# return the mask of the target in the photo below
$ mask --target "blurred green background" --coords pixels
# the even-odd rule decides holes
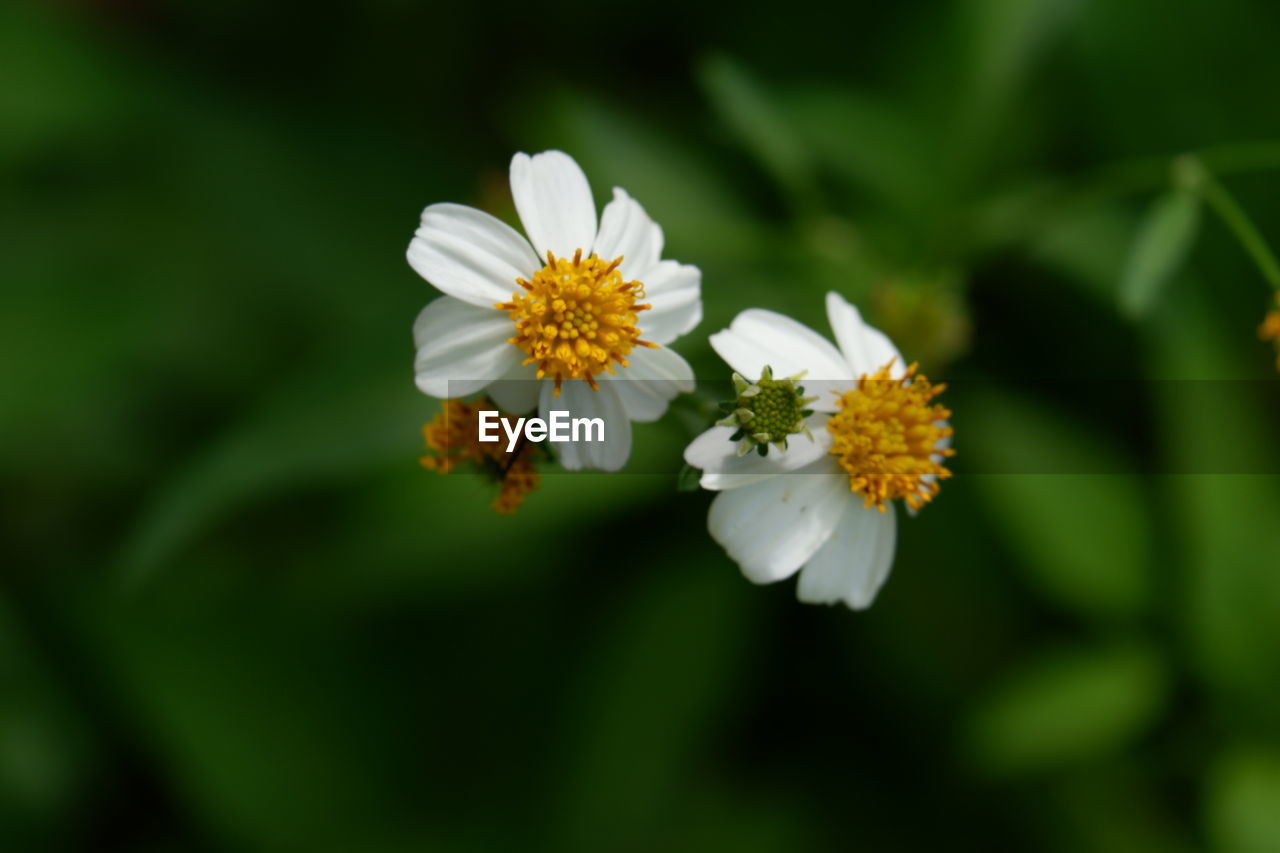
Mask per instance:
[[[1169,215],[1172,156],[1194,150],[1266,234],[1280,235],[1279,5],[1239,0],[1089,2],[1022,0],[818,6],[651,4],[608,15],[597,3],[515,8],[387,0],[341,5],[107,1],[7,4],[0,11],[0,342],[7,366],[0,374],[0,849],[109,851],[856,850],[1280,851],[1280,481],[1274,476],[982,475],[1013,453],[1067,470],[1177,470],[1191,449],[1223,441],[1266,471],[1279,471],[1275,399],[1241,397],[1229,412],[1190,405],[1175,383],[1140,382],[1115,423],[1081,417],[1050,380],[1274,379],[1274,352],[1255,335],[1269,298],[1247,253],[1198,199]],[[514,518],[492,515],[485,483],[421,470],[419,428],[438,408],[413,388],[411,321],[434,291],[408,268],[403,253],[423,205],[449,199],[512,215],[504,174],[512,151],[562,147],[583,163],[599,200],[622,184],[665,226],[669,255],[704,270],[705,322],[676,346],[704,377],[725,378],[705,339],[748,305],[780,309],[825,331],[821,292],[839,288],[935,379],[983,379],[956,410],[958,476],[901,533],[895,571],[871,611],[799,606],[792,583],[753,588],[705,533],[706,493],[675,493],[675,474],[550,475]],[[630,471],[666,470],[703,421],[683,403],[662,423],[640,427]]]

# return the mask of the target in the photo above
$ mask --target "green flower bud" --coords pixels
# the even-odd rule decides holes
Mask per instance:
[[[773,379],[771,366],[765,366],[760,379],[752,384],[735,372],[732,377],[736,396],[733,401],[722,403],[720,408],[728,414],[717,425],[737,427],[730,440],[739,442],[738,455],[745,455],[754,448],[759,455],[766,457],[770,443],[782,451],[787,450],[787,436],[802,434],[813,440],[805,419],[814,413],[805,406],[818,398],[803,398],[804,388],[797,383],[804,373],[783,379]]]

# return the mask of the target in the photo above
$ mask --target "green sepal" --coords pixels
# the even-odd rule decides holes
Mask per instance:
[[[677,482],[676,487],[678,492],[693,492],[699,490],[701,473],[700,470],[686,463],[682,467],[677,476]]]

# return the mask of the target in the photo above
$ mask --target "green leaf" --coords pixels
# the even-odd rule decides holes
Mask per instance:
[[[1153,306],[1170,280],[1181,270],[1198,232],[1201,202],[1198,194],[1186,189],[1172,189],[1158,197],[1148,211],[1131,248],[1119,289],[1120,306],[1123,312],[1134,319],[1145,316]]]
[[[956,72],[956,125],[950,155],[959,162],[964,173],[974,175],[999,150],[998,131],[1007,123],[1019,98],[1035,79],[1036,66],[1049,54],[1048,48],[1068,31],[1082,4],[1068,0],[971,0],[957,5],[964,56]]]
[[[684,492],[698,492],[700,479],[702,471],[686,463],[682,467],[678,474],[677,483],[677,491]]]
[[[1083,206],[1051,217],[1045,227],[1036,230],[1029,242],[1028,250],[1033,260],[1062,275],[1066,284],[1074,285],[1098,304],[1110,310],[1116,308],[1116,275],[1125,263],[1137,230],[1131,216],[1117,204],[1097,204]],[[1017,230],[1033,220],[1034,210],[1021,209],[1015,201],[996,217],[1005,220],[996,230],[1018,236]]]
[[[396,460],[416,458],[420,443],[417,432],[424,400],[403,379],[361,376],[337,381],[335,371],[318,371],[294,388],[283,389],[264,409],[250,414],[236,428],[197,454],[157,494],[119,558],[120,580],[128,587],[147,581],[188,543],[223,515],[290,487],[321,482]]]
[[[1163,661],[1147,647],[1135,644],[1100,650],[1075,649],[1049,654],[1034,661],[979,701],[968,723],[966,742],[975,764],[995,775],[1012,775],[1056,769],[1094,760],[1121,750],[1156,719],[1166,703],[1167,675]]]
[[[1231,231],[1255,265],[1269,287],[1280,288],[1280,264],[1265,237],[1245,210],[1228,190],[1211,175],[1201,172],[1200,177],[1206,202],[1212,207],[1222,221]]]
[[[1270,853],[1280,848],[1280,753],[1256,749],[1235,751],[1219,759],[1209,776],[1205,799],[1205,820],[1212,849],[1221,853]]]
[[[720,117],[734,133],[735,137],[800,205],[811,203],[816,192],[810,156],[761,85],[738,63],[724,55],[714,55],[705,60],[699,68],[699,79],[706,95]]]

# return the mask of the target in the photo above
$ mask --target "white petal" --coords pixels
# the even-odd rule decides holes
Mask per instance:
[[[417,353],[415,361],[416,384],[424,393],[440,398],[464,396],[478,391],[503,375],[521,360],[522,352],[508,342],[512,324],[505,314],[496,310],[479,308],[448,296],[442,296],[427,305],[416,318],[413,331]]]
[[[519,152],[513,157],[510,168],[510,183],[515,205],[525,229],[539,257],[544,259],[548,249],[558,257],[570,257],[580,248],[586,256],[591,250],[596,233],[596,212],[594,202],[586,176],[576,162],[565,153],[553,150],[531,156]]]
[[[897,349],[885,334],[865,323],[862,319],[858,309],[835,292],[827,292],[826,303],[828,318],[837,342],[844,356],[856,376],[872,374],[893,360],[894,366],[890,373],[896,379],[906,374],[906,365]]]
[[[677,353],[667,348],[654,349],[638,347],[629,354],[627,368],[619,368],[617,376],[601,375],[601,379],[607,381],[616,391],[630,420],[638,422],[650,422],[658,420],[665,412],[670,401],[679,393],[690,393],[694,388],[693,371],[687,361]]]
[[[524,365],[519,363],[486,389],[487,396],[504,412],[512,414],[525,414],[536,407],[543,382],[536,379],[536,369],[534,365]]]
[[[710,341],[714,349],[731,367],[749,380],[758,380],[765,366],[771,366],[774,377],[785,377],[805,372],[803,383],[807,395],[819,398],[810,406],[819,411],[834,411],[838,406],[837,397],[830,392],[847,388],[855,380],[852,370],[836,348],[823,337],[797,321],[778,313],[762,309],[748,309],[737,316],[728,329],[712,335]]]
[[[641,205],[620,188],[613,188],[614,198],[605,207],[602,213],[599,232],[594,242],[593,250],[602,260],[611,261],[622,255],[623,259],[620,270],[626,280],[646,280],[646,276],[660,258],[663,241],[662,231],[649,217]]]
[[[423,277],[446,294],[477,306],[491,308],[496,303],[508,301],[518,287],[514,282],[541,268],[528,243],[518,232],[487,213],[463,205],[443,203],[427,206],[407,252],[408,262]]]
[[[790,576],[813,556],[834,531],[847,502],[848,477],[826,473],[826,459],[793,473],[779,475],[747,487],[720,492],[712,502],[708,520],[710,533],[739,565],[747,578],[756,583],[770,583]]]
[[[851,494],[848,506],[832,536],[803,568],[797,588],[797,598],[806,603],[829,604],[842,601],[854,609],[864,609],[870,606],[887,577],[891,568],[896,541],[896,518],[893,505],[889,504],[884,513],[864,506],[861,498]]]
[[[563,383],[560,398],[554,398],[554,382],[544,381],[539,402],[539,416],[547,420],[551,411],[567,411],[570,418],[601,418],[604,422],[604,442],[583,441],[555,443],[561,464],[570,471],[588,468],[610,471],[620,470],[628,459],[631,446],[631,426],[620,400],[611,383],[600,383],[599,390],[593,390],[583,380],[568,380]]]
[[[809,465],[827,456],[831,443],[831,435],[825,428],[826,414],[816,414],[809,419],[812,440],[802,435],[790,436],[785,452],[770,446],[766,456],[761,457],[755,451],[739,457],[737,450],[739,442],[728,440],[735,431],[734,427],[716,426],[698,436],[685,450],[684,459],[690,465],[703,471],[700,481],[702,488],[716,491],[738,488]],[[836,461],[830,458],[832,472],[837,473]]]
[[[652,307],[639,314],[637,323],[643,339],[664,345],[691,331],[702,320],[702,305],[700,296],[701,274],[697,267],[680,264],[671,260],[665,260],[652,267],[644,280],[646,300]]]

